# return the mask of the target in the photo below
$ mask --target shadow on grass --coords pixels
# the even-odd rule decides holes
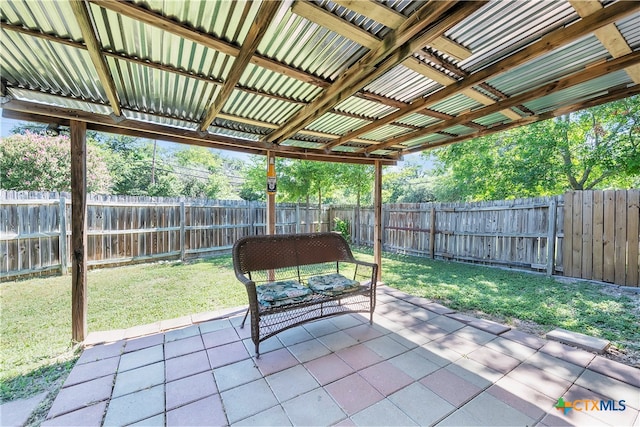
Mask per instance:
[[[45,392],[57,394],[57,392],[64,382],[78,359],[77,355],[71,359],[44,366],[29,372],[6,379],[0,382],[0,403],[4,403],[18,399],[31,397],[41,392]]]
[[[626,295],[615,287],[580,281],[566,283],[540,275],[473,265],[399,255],[384,254],[382,278],[386,284],[413,295],[420,296],[439,302],[455,310],[470,311],[495,317],[502,322],[527,321],[536,323],[547,331],[557,327],[611,340],[616,346],[640,349],[640,327],[636,321],[640,313],[639,304],[634,299],[640,296],[631,294]]]

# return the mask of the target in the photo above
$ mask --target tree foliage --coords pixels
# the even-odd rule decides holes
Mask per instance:
[[[55,135],[38,134],[27,131],[23,134],[16,134],[3,138],[0,145],[0,184],[3,189],[37,191],[71,191],[71,163],[70,140],[66,134]],[[87,191],[92,192],[109,192],[112,182],[102,150],[90,140],[87,144]]]
[[[640,185],[640,99],[633,97],[537,123],[521,128],[453,145],[433,152],[440,162],[434,174],[436,181],[433,193],[440,201],[505,199],[559,194],[567,190],[583,190],[605,188],[626,188]]]

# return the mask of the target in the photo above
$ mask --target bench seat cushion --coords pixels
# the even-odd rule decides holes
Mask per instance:
[[[325,295],[333,296],[357,290],[361,286],[359,282],[348,278],[338,273],[334,273],[332,274],[322,275],[310,277],[308,280],[309,287],[315,292]]]
[[[275,307],[303,301],[312,295],[312,290],[305,286],[294,280],[287,280],[264,284],[256,287],[257,298],[260,305],[267,307]]]

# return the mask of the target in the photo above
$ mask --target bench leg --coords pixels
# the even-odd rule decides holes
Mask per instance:
[[[250,311],[250,308],[248,308],[245,314],[242,322],[240,327],[243,328],[244,328],[245,323],[247,318]]]
[[[255,344],[255,350],[256,358],[259,358],[260,357],[259,348],[259,342]]]

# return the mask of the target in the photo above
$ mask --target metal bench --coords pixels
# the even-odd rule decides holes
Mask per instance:
[[[369,312],[369,320],[372,324],[376,300],[376,281],[378,265],[356,260],[353,256],[348,243],[339,233],[324,233],[292,234],[244,237],[235,243],[232,251],[235,275],[245,285],[250,303],[242,323],[242,328],[250,313],[251,335],[257,357],[260,343],[282,331],[313,320],[346,313]]]

